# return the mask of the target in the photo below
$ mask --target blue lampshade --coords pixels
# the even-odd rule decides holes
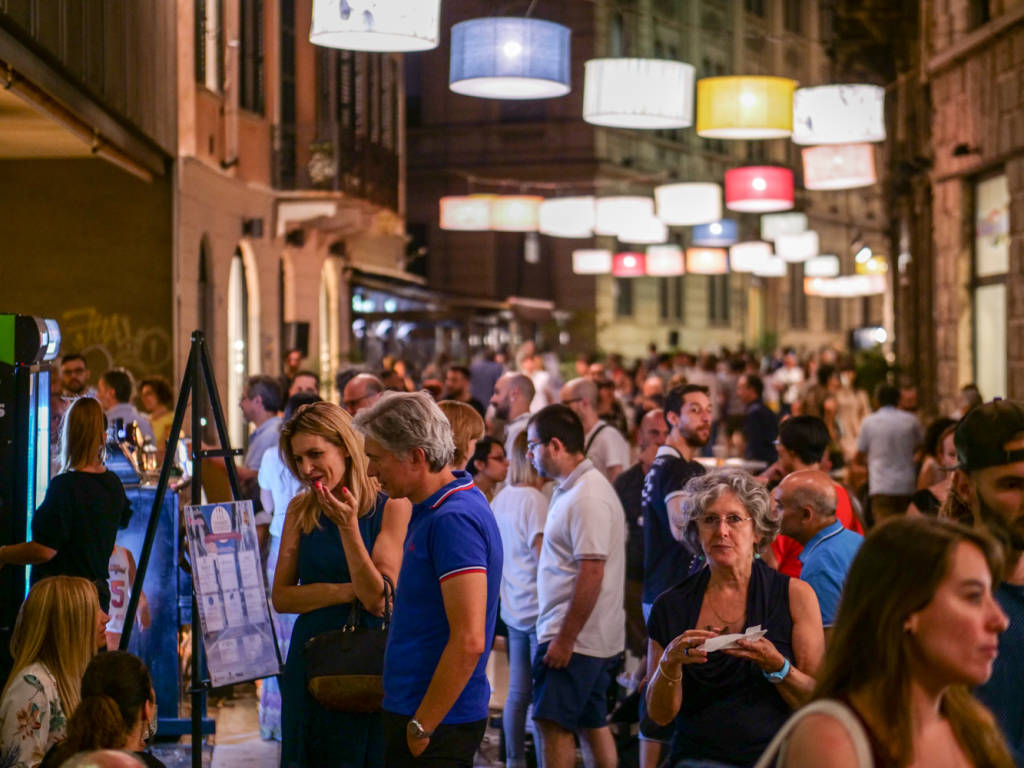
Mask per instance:
[[[450,87],[453,92],[476,97],[503,99],[536,99],[562,96],[570,92],[570,29],[562,25],[540,19],[511,17],[489,17],[469,20],[455,24],[451,31]]]
[[[692,230],[692,243],[697,246],[716,246],[721,247],[731,245],[738,241],[738,225],[735,219],[723,219],[715,222],[694,226]]]

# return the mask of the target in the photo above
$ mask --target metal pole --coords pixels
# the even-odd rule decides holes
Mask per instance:
[[[191,499],[193,505],[201,505],[202,483],[202,431],[201,416],[202,370],[205,362],[203,333],[196,331],[192,335],[191,363],[188,372],[191,376],[192,406],[192,449],[193,471],[191,487]],[[194,587],[192,591],[191,636],[191,657],[192,677],[191,696],[192,768],[202,768],[202,715],[205,710],[205,692],[202,687],[201,672],[201,652],[199,610]]]

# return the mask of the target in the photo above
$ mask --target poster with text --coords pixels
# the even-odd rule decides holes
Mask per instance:
[[[251,501],[240,501],[186,507],[186,528],[193,572],[193,579],[211,683],[215,687],[280,674],[281,664],[266,597],[266,589]]]

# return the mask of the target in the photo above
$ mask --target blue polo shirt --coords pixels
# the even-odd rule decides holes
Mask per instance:
[[[799,556],[802,566],[800,578],[812,587],[817,596],[821,612],[823,625],[828,628],[833,624],[847,573],[863,541],[863,536],[845,528],[840,520],[821,530],[807,542]]]
[[[419,504],[414,505],[406,537],[392,620],[388,636],[383,677],[384,691],[383,710],[412,717],[422,701],[449,637],[449,626],[442,599],[441,584],[448,579],[467,573],[480,572],[487,574],[486,649],[491,649],[495,632],[502,567],[502,545],[496,521],[486,499],[466,471],[454,471],[456,479]],[[459,724],[485,719],[488,714],[490,687],[485,673],[488,651],[481,657],[468,683],[442,722],[446,724]]]

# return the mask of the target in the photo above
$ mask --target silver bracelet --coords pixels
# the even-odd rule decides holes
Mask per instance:
[[[682,681],[682,671],[681,669],[678,677],[672,677],[665,672],[662,666],[660,660],[658,666],[658,671],[661,677],[668,682],[673,684]]]

